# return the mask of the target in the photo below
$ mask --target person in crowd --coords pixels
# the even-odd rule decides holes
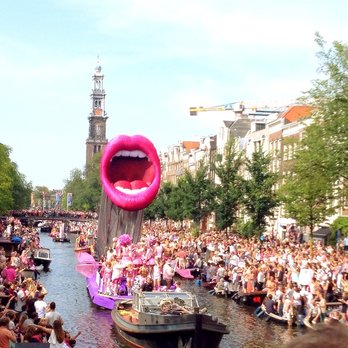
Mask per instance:
[[[172,266],[171,265],[169,258],[165,263],[163,267],[163,278],[166,283],[166,286],[168,290],[169,290],[172,284],[172,282],[175,272]]]
[[[273,296],[272,294],[268,294],[265,299],[263,303],[264,306],[267,313],[277,314],[276,313],[276,304],[274,300],[273,301]]]
[[[46,310],[47,306],[47,304],[44,300],[45,295],[43,293],[39,293],[38,298],[35,302],[34,304],[35,308],[36,313],[37,311],[38,316],[40,319],[45,317]]]
[[[17,276],[17,272],[15,266],[11,264],[11,260],[7,261],[6,266],[1,273],[2,278],[6,281],[10,283],[14,283],[16,279]]]
[[[64,322],[61,315],[57,310],[56,312],[56,303],[52,301],[49,304],[47,307],[45,317],[47,319],[48,323],[49,326],[53,326],[53,322],[56,320],[60,320],[62,323],[63,324]]]
[[[149,276],[146,278],[146,282],[142,285],[142,291],[148,291],[150,292],[154,290],[154,286],[152,278]]]
[[[15,335],[14,331],[9,329],[9,325],[10,319],[6,316],[2,316],[0,319],[0,348],[9,348],[10,346],[10,342],[16,343],[17,339],[16,334]]]
[[[24,282],[20,285],[20,289],[18,292],[16,297],[16,301],[15,310],[18,312],[22,312],[28,298],[29,298],[29,294],[27,290],[27,286],[25,282]]]
[[[50,348],[66,348],[65,342],[65,331],[64,331],[62,322],[59,320],[55,320],[53,323],[52,328],[47,327],[40,325],[35,325],[35,327],[40,329],[44,332],[50,335],[48,341],[49,344],[50,342]]]
[[[77,334],[73,336],[67,331],[65,331],[65,338],[64,342],[67,348],[74,348],[76,344],[76,339],[80,336],[81,332],[82,331],[77,332]]]
[[[182,283],[181,285],[181,281],[176,281],[175,284],[175,292],[181,292],[183,291],[181,287]]]

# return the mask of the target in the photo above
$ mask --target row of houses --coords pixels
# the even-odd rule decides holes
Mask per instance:
[[[282,174],[287,174],[289,170],[289,164],[296,150],[296,141],[302,137],[304,130],[312,121],[310,117],[312,106],[294,104],[285,107],[242,109],[229,113],[230,119],[222,122],[216,134],[202,137],[199,141],[181,141],[176,145],[169,147],[167,151],[161,154],[162,170],[162,180],[176,184],[178,179],[187,170],[195,172],[202,160],[208,161],[217,154],[223,155],[225,146],[232,136],[240,151],[244,151],[247,158],[251,158],[254,151],[261,147],[263,151],[271,156],[271,170]],[[286,218],[284,211],[281,207],[275,210],[273,218],[269,222],[270,229],[279,234],[283,232],[285,227],[296,222],[292,219]],[[337,210],[335,215],[329,217],[325,223],[330,223],[338,216],[348,216],[348,207],[342,207]]]

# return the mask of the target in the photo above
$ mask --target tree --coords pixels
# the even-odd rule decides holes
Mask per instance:
[[[239,173],[240,170],[243,163],[243,153],[237,151],[234,138],[231,138],[225,148],[224,156],[220,156],[215,159],[214,167],[214,171],[220,182],[216,188],[217,199],[215,209],[216,223],[217,229],[224,230],[236,223],[238,210],[242,202],[243,190],[243,179]]]
[[[165,213],[168,218],[173,220],[182,222],[185,218],[185,213],[184,215],[185,210],[183,205],[184,197],[185,186],[185,182],[183,178],[179,178],[177,185],[173,186],[172,190],[171,190],[168,202],[168,207]]]
[[[99,170],[100,157],[101,153],[97,153],[88,164],[83,173],[80,169],[75,169],[71,171],[69,180],[66,180],[64,189],[65,193],[63,199],[64,202],[66,202],[66,197],[67,193],[72,193],[72,204],[69,209],[85,211],[97,211],[98,209],[101,197],[101,184]]]
[[[285,183],[281,188],[279,192],[282,198],[287,215],[295,219],[300,226],[308,226],[310,231],[310,239],[312,242],[314,228],[318,224],[325,221],[326,217],[332,215],[335,209],[333,204],[335,196],[335,191],[333,186],[329,179],[331,174],[318,170],[317,158],[313,155],[311,146],[308,142],[309,138],[306,138],[301,144],[301,149],[295,155],[294,161],[291,168],[291,174],[287,176]],[[310,138],[312,142],[317,140],[314,138]]]
[[[173,185],[169,182],[164,182],[161,186],[161,187],[156,198],[144,211],[144,218],[148,220],[163,219],[167,219],[167,213],[169,209],[170,200],[170,196],[173,190]]]
[[[9,156],[10,152],[10,148],[3,144],[0,144],[0,213],[3,214],[12,208],[14,200],[11,192],[12,188],[12,180],[11,173],[12,175],[11,162]]]
[[[247,213],[251,220],[252,225],[256,234],[260,235],[265,230],[267,217],[273,215],[272,211],[279,203],[273,188],[278,179],[278,175],[270,171],[269,167],[271,160],[269,155],[265,155],[260,147],[252,154],[252,158],[246,161],[246,169],[250,176],[245,182],[245,194],[243,202]]]
[[[316,41],[320,49],[317,55],[320,61],[319,70],[323,77],[314,81],[311,89],[304,94],[303,100],[312,104],[315,108],[313,115],[313,123],[306,130],[305,138],[309,141],[305,144],[317,160],[317,167],[326,177],[336,189],[341,198],[347,197],[348,181],[348,74],[348,46],[334,40],[331,48],[326,48],[326,43],[318,33],[316,35]],[[311,140],[314,137],[316,141]]]
[[[186,218],[191,219],[198,224],[210,215],[214,208],[215,196],[215,186],[210,176],[209,166],[202,161],[201,160],[199,167],[195,173],[186,170],[181,182],[181,194],[183,199],[181,203],[183,210],[183,216]]]
[[[30,199],[31,187],[31,183],[26,183],[25,176],[18,171],[17,163],[12,162],[10,158],[11,148],[3,144],[0,144],[0,213],[3,214],[8,212],[8,210],[14,210],[21,209],[29,207]]]

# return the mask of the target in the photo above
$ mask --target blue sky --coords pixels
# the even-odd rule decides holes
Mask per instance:
[[[265,103],[283,104],[293,101],[311,86],[311,82],[317,75],[318,61],[316,55],[318,48],[313,39],[317,30],[330,45],[335,40],[345,43],[348,30],[346,22],[348,5],[342,1],[304,0],[282,1],[184,0],[169,1],[161,0],[20,0],[3,2],[0,14],[0,58],[1,68],[0,99],[2,106],[0,129],[0,142],[12,147],[11,159],[18,164],[19,169],[33,185],[45,185],[51,189],[62,188],[72,169],[83,169],[85,162],[85,142],[88,135],[88,119],[91,103],[92,76],[98,54],[104,75],[104,87],[106,92],[107,130],[108,140],[119,134],[141,134],[147,136],[161,152],[182,140],[194,140],[202,136],[216,133],[222,120],[228,118],[226,114],[211,112],[189,117],[189,106],[211,106],[242,100],[248,103],[260,104]]]

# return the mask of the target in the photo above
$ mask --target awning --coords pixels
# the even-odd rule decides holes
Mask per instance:
[[[289,225],[297,223],[295,222],[297,221],[291,218],[279,218],[278,220],[278,224],[281,226],[285,226]]]
[[[316,238],[326,238],[330,233],[330,228],[328,227],[320,227],[320,228],[313,232],[313,237]]]

